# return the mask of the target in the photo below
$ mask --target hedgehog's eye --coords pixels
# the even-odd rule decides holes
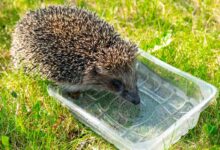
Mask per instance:
[[[118,91],[123,91],[124,87],[123,83],[119,80],[115,79],[111,80],[111,85],[114,87],[115,91],[120,92]]]
[[[110,67],[105,67],[106,70],[110,70]]]

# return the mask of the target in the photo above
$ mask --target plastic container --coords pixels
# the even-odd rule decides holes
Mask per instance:
[[[136,150],[149,149],[153,150],[158,149],[167,149],[172,144],[176,142],[192,128],[196,125],[200,114],[208,105],[210,101],[217,97],[217,89],[213,86],[199,79],[177,69],[161,61],[147,53],[141,50],[136,67],[138,74],[138,82],[139,92],[141,100],[141,104],[136,106],[129,102],[121,99],[105,91],[88,91],[83,93],[81,98],[77,100],[74,100],[69,97],[62,95],[62,91],[57,87],[50,86],[48,89],[49,94],[57,99],[64,105],[68,107],[78,119],[97,133],[120,149],[132,149]]]

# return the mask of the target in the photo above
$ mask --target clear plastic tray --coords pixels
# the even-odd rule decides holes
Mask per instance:
[[[210,101],[216,98],[217,94],[217,89],[213,86],[199,79],[177,69],[161,61],[147,53],[139,49],[140,53],[138,57],[138,61],[136,66],[138,74],[138,84],[141,101],[140,105],[133,105],[132,103],[123,100],[105,91],[87,91],[83,93],[80,99],[74,100],[67,96],[63,95],[61,90],[57,87],[49,86],[48,90],[49,94],[57,99],[64,105],[68,107],[79,120],[120,149],[133,149],[137,150],[148,149],[166,149],[172,144],[178,141],[182,135],[185,135],[188,131],[196,125],[200,114],[208,105]]]

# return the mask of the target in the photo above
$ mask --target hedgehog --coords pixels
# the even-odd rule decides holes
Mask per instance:
[[[129,41],[122,39],[120,35],[114,30],[113,26],[101,19],[94,13],[84,9],[76,7],[64,6],[47,6],[49,7],[41,8],[27,12],[22,19],[18,22],[12,35],[11,54],[15,68],[22,68],[29,73],[37,73],[51,81],[69,93],[75,93],[91,89],[102,90],[106,90],[118,95],[122,98],[134,104],[139,104],[140,102],[137,85],[137,75],[135,69],[136,58],[138,49],[136,45]]]

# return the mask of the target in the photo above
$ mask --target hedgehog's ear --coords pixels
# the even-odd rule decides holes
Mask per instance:
[[[96,74],[105,75],[105,74],[109,74],[110,68],[105,66],[97,65],[94,67],[94,72],[96,72]]]
[[[99,74],[102,74],[103,71],[101,67],[94,66],[92,69],[89,69],[89,73],[91,76],[95,76]]]
[[[103,66],[97,65],[93,67],[93,68],[90,72],[93,76],[98,75],[104,75],[108,74],[109,70],[109,69]]]
[[[105,70],[102,66],[95,66],[94,69],[97,74],[104,74]]]

